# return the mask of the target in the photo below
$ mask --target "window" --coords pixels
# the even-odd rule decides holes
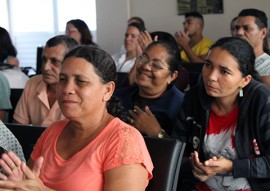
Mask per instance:
[[[81,19],[86,22],[92,33],[94,41],[96,41],[96,4],[95,0],[20,0],[0,0],[0,25],[8,30],[17,49],[18,53],[18,58],[20,62],[20,66],[24,67],[28,66],[36,68],[36,57],[37,47],[45,45],[46,41],[54,35],[64,34],[67,21],[73,19]]]

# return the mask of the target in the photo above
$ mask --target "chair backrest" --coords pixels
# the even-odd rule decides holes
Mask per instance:
[[[189,77],[190,77],[189,73],[185,67],[180,67],[178,70],[178,75],[176,79],[174,80],[174,84],[179,90],[183,92],[187,89],[190,82],[188,81],[190,81]]]
[[[23,90],[24,89],[11,89],[10,97],[11,105],[12,103],[12,108],[13,109],[9,110],[8,117],[8,121],[6,122],[11,123],[12,123],[13,119],[13,117],[14,111],[19,100],[22,94]]]
[[[9,123],[5,123],[5,124],[12,133],[13,133],[20,143],[22,147],[26,161],[30,158],[30,155],[37,140],[46,128],[44,127],[35,126],[18,124]]]
[[[186,68],[189,74],[189,79],[190,87],[191,87],[197,84],[198,82],[198,80],[201,74],[204,63],[182,63],[182,66]]]
[[[177,185],[179,176],[180,168],[181,163],[185,147],[185,143],[175,139],[165,139],[145,137],[144,138],[154,166],[153,173],[153,178],[149,181],[149,185],[147,186],[146,191],[177,191]]]
[[[44,47],[40,46],[38,48],[37,46],[36,59],[36,74],[41,74],[42,64],[42,54]]]
[[[129,86],[128,77],[129,73],[123,72],[118,72],[116,73],[117,75],[116,84],[116,88],[120,88]]]

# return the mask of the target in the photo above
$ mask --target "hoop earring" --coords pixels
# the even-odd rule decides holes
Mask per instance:
[[[239,89],[239,97],[243,97],[243,90],[241,86]]]

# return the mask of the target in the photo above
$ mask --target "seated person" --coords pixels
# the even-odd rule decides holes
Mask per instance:
[[[178,90],[173,84],[173,82],[177,77],[178,73],[178,69],[181,63],[179,52],[177,47],[171,43],[163,41],[156,41],[151,43],[137,59],[135,67],[136,67],[136,73],[135,78],[136,84],[130,87],[118,89],[114,94],[119,97],[122,102],[124,107],[129,110],[130,118],[130,123],[142,133],[151,137],[163,137],[171,134],[173,121],[177,119],[177,115],[179,111],[183,96],[183,93]]]
[[[196,190],[236,190],[255,191],[270,190],[270,144],[270,137],[267,132],[270,132],[270,127],[269,123],[270,115],[270,91],[268,87],[257,81],[258,75],[254,68],[255,55],[252,47],[247,41],[237,37],[226,37],[220,39],[211,47],[202,70],[202,81],[200,85],[192,87],[185,95],[177,125],[173,133],[173,137],[181,140],[187,143],[185,154],[189,162],[182,165],[180,174],[187,176],[190,173],[190,177],[184,178],[181,190],[193,190],[196,186]]]
[[[249,9],[244,9],[239,12],[237,22],[235,26],[235,35],[249,42],[253,48],[256,57],[255,62],[255,69],[258,73],[260,77],[260,81],[265,84],[270,88],[270,56],[269,49],[267,43],[268,20],[266,13],[260,10],[252,8],[247,8]]]
[[[7,30],[1,27],[0,28],[0,69],[9,81],[10,88],[19,88],[23,89],[25,85],[29,78],[28,77],[19,67],[19,61],[16,56],[17,56],[17,51],[11,40],[10,36]]]
[[[108,53],[96,47],[84,45],[71,50],[66,56],[63,62],[63,66],[60,73],[60,78],[57,90],[57,98],[60,107],[67,120],[58,121],[49,126],[38,140],[27,166],[23,163],[11,152],[3,155],[1,165],[6,164],[4,169],[8,176],[1,178],[5,180],[0,182],[0,188],[9,189],[12,183],[12,189],[21,190],[35,186],[35,190],[66,190],[87,191],[92,190],[96,191],[111,190],[117,190],[144,191],[148,183],[152,176],[153,165],[142,135],[136,129],[120,120],[117,116],[121,116],[121,109],[119,103],[112,97],[115,87],[116,69],[114,61]],[[29,170],[35,165],[33,171]],[[24,178],[18,175],[24,174]],[[20,173],[15,174],[15,171]]]
[[[17,56],[17,51],[15,47],[12,42],[11,38],[8,32],[5,28],[0,27],[0,63],[7,63],[13,66],[19,67],[19,61],[16,56]]]
[[[145,25],[145,24],[144,20],[140,17],[136,16],[133,16],[129,18],[127,22],[128,24],[133,23],[137,23],[141,24],[144,28],[146,28]]]
[[[24,89],[24,88],[26,84],[29,79],[29,77],[18,67],[11,67],[13,68],[8,68],[1,70],[4,75],[5,75],[9,82],[11,90],[12,89]]]
[[[140,24],[146,31],[146,28],[144,20],[140,17],[136,16],[134,16],[130,17],[127,21],[127,25],[131,24],[132,23],[136,23]],[[120,54],[125,53],[126,51],[124,44],[123,43],[120,49]]]
[[[64,118],[58,104],[56,100],[56,87],[59,80],[59,73],[61,69],[63,59],[66,53],[73,48],[78,45],[76,41],[72,38],[65,35],[58,35],[48,40],[43,50],[42,57],[42,75],[37,75],[29,79],[24,90],[20,99],[17,104],[15,109],[13,118],[15,123],[26,124],[32,124],[36,126],[42,126],[46,127],[56,121]]]
[[[8,110],[12,109],[12,106],[10,100],[10,89],[9,84],[7,79],[0,70],[0,88],[1,92],[0,95],[0,120],[6,122],[7,120],[7,118]]]
[[[118,53],[113,54],[112,56],[115,62],[117,70],[117,72],[123,72],[127,73],[130,71],[134,64],[137,56],[138,54],[137,50],[138,44],[137,40],[140,33],[141,32],[145,31],[145,28],[141,25],[138,23],[129,23],[127,27],[124,40],[125,51],[123,53],[122,51]]]
[[[155,31],[150,33],[146,31],[145,32],[141,32],[138,38],[138,42],[142,51],[143,50],[152,42],[155,41],[166,41],[172,43],[176,46],[177,46],[177,43],[174,37],[169,33],[162,31]],[[187,70],[184,67],[180,66],[179,65],[178,74],[178,75],[175,81],[175,85],[179,90],[183,92],[188,88],[189,80],[189,74]],[[130,86],[134,84],[135,82],[135,72],[136,74],[135,64],[130,71],[126,80],[125,83],[122,83],[122,86]]]
[[[181,54],[181,58],[183,63],[199,63],[204,62],[204,60],[207,54],[209,49],[212,44],[212,40],[209,39],[203,36],[203,32],[204,22],[203,16],[200,13],[191,11],[185,14],[185,20],[183,23],[184,28],[184,32],[180,31],[175,32],[175,37],[181,51],[180,54]]]
[[[87,25],[83,20],[77,19],[72,19],[74,20],[69,20],[66,24],[66,35],[71,37],[75,39],[79,45],[89,45],[98,46],[93,40],[93,38],[90,30]]]
[[[236,36],[235,31],[236,31],[236,27],[234,26],[236,26],[238,17],[235,17],[231,20],[230,25],[230,32],[231,36]]]

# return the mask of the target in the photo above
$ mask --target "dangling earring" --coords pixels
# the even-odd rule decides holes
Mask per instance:
[[[243,90],[241,86],[239,89],[239,97],[243,97]]]

